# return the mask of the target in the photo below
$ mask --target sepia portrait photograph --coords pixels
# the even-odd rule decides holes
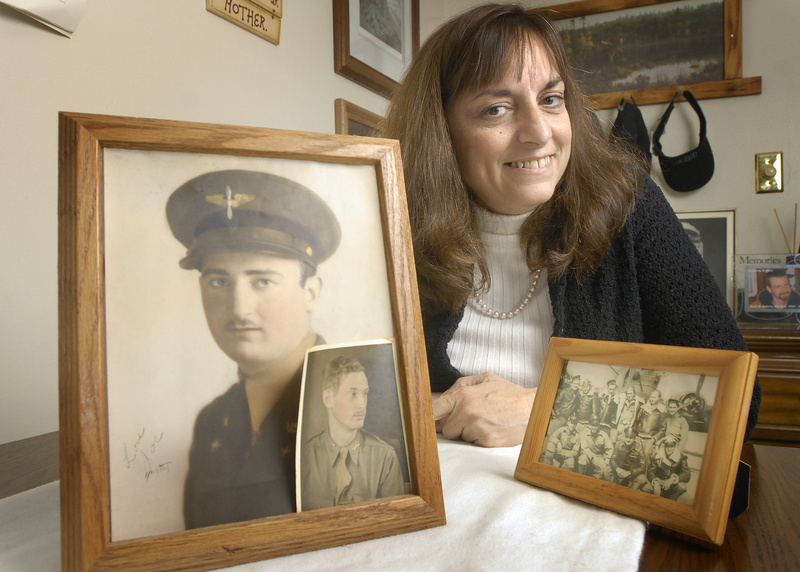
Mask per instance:
[[[717,377],[632,367],[590,363],[567,360],[564,365],[539,462],[636,490],[692,505],[703,459],[718,381]]]
[[[84,569],[109,566],[141,571],[221,568],[439,526],[446,523],[408,220],[399,149],[395,141],[263,128],[63,112],[59,114],[59,376],[62,559],[66,569]],[[368,384],[374,392],[369,415],[360,400],[353,406],[347,427],[364,417],[364,430],[392,445],[399,469],[380,491],[411,490],[410,494],[360,501],[338,508],[298,513],[296,483],[298,425],[307,349],[316,347],[378,345],[392,346],[389,358],[379,350],[354,354],[365,370],[345,378]],[[403,412],[398,423],[372,426],[372,413],[383,419],[386,411]],[[338,417],[348,408],[335,398],[330,405]],[[391,407],[384,411],[382,392],[391,386]],[[347,464],[368,457],[355,453]]]
[[[356,342],[394,336],[379,199],[374,167],[268,158],[109,149],[105,151],[105,283],[111,539],[115,541],[237,522],[295,512],[295,447],[303,365],[307,348],[326,343]]]
[[[337,506],[359,501],[392,497],[411,492],[406,445],[393,342],[388,339],[357,344],[334,344],[314,347],[308,350],[304,371],[300,421],[297,438],[297,509],[301,511]]]

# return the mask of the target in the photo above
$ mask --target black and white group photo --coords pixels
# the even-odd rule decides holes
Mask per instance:
[[[565,362],[539,462],[687,504],[692,504],[703,457],[718,379],[714,377],[657,370],[570,361]]]

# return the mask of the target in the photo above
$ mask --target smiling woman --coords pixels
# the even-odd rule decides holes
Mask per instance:
[[[465,92],[453,99],[448,116],[457,160],[465,181],[482,207],[497,214],[513,215],[527,213],[551,198],[566,169],[569,159],[572,138],[570,120],[564,101],[564,83],[553,69],[540,41],[533,38],[523,56],[525,60],[521,76],[510,69],[491,89]]]
[[[708,270],[660,191],[633,154],[606,139],[573,75],[559,34],[541,12],[512,5],[492,4],[468,10],[435,30],[417,55],[390,105],[381,133],[401,141],[432,388],[443,395],[434,400],[434,412],[441,434],[487,446],[519,445],[528,421],[549,339],[552,335],[674,345],[745,349],[744,341]],[[756,384],[748,428],[754,426],[761,394]]]

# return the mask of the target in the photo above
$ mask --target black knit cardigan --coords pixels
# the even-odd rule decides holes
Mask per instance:
[[[747,350],[746,345],[729,308],[712,275],[658,186],[648,177],[645,188],[623,230],[613,243],[610,251],[600,268],[579,283],[570,275],[549,281],[550,298],[555,320],[553,335],[563,337],[738,350]],[[463,375],[450,363],[446,350],[463,316],[463,308],[456,314],[423,315],[423,320],[432,391],[444,391]],[[751,400],[745,439],[749,437],[756,423],[761,399],[761,387],[757,378]]]

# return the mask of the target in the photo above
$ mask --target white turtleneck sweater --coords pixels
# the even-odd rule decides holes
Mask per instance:
[[[480,312],[474,298],[470,298],[465,309],[464,316],[447,348],[447,352],[452,364],[465,376],[490,372],[523,387],[537,387],[554,324],[547,283],[547,273],[544,269],[540,275],[533,299],[516,318],[502,320],[491,318]],[[528,215],[497,215],[478,208],[476,214],[486,253],[491,280],[491,289],[481,296],[484,304],[497,311],[506,312],[515,308],[528,293],[531,283],[531,275],[527,267],[525,254],[520,244],[519,231]]]

